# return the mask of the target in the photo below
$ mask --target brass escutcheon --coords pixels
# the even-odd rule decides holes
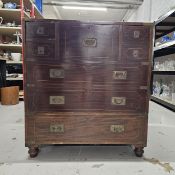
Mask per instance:
[[[64,125],[62,124],[51,124],[50,127],[50,132],[57,133],[63,133],[64,131]]]
[[[49,104],[59,104],[57,105],[65,104],[65,97],[63,96],[50,96],[49,99]]]
[[[111,125],[110,128],[111,132],[117,133],[121,133],[125,131],[124,125]]]
[[[124,97],[112,97],[111,101],[112,105],[126,105],[126,98]]]
[[[113,71],[113,79],[126,80],[127,76],[127,71]]]
[[[96,47],[97,45],[97,40],[94,38],[87,38],[83,40],[83,46],[88,47]]]
[[[64,70],[62,69],[50,69],[49,74],[50,72],[50,78],[64,78]]]

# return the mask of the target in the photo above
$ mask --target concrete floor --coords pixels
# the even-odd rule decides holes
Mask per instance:
[[[76,146],[72,147],[68,146],[47,146],[42,148],[38,157],[34,159],[29,158],[27,153],[28,149],[24,147],[24,105],[21,101],[19,105],[11,106],[4,106],[0,105],[0,175],[14,175],[12,174],[24,175],[31,174],[29,175],[39,174],[46,175],[50,174],[57,175],[86,175],[90,174],[99,175],[115,175],[149,175],[147,174],[156,175],[164,175],[166,174],[175,175],[175,135],[174,137],[175,129],[175,113],[172,112],[150,101],[148,138],[148,145],[145,149],[145,153],[143,158],[137,158],[129,146]]]

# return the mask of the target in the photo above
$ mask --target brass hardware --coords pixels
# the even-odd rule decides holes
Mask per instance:
[[[49,98],[50,103],[48,104],[59,104],[57,105],[65,104],[65,97],[63,96],[50,96],[50,100]]]
[[[50,69],[50,78],[64,78],[64,70],[62,69]]]
[[[45,53],[45,48],[42,46],[38,46],[38,47],[37,51],[38,55],[44,55]]]
[[[124,125],[111,125],[110,128],[111,132],[117,133],[121,133],[125,131]]]
[[[96,47],[97,45],[97,40],[94,38],[87,38],[83,40],[83,46],[88,47]]]
[[[112,105],[126,105],[126,98],[124,97],[112,97],[111,101]]]
[[[139,50],[134,49],[132,53],[132,54],[134,58],[138,58],[139,56]]]
[[[127,71],[113,71],[113,79],[117,79],[126,80],[127,76]]]
[[[134,31],[134,38],[139,38],[140,36],[140,31]]]
[[[63,133],[64,131],[64,125],[62,124],[51,124],[50,127],[50,132],[57,133]]]

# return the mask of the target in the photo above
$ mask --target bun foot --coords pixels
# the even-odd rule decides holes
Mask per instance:
[[[29,147],[29,151],[28,152],[31,158],[33,158],[37,156],[39,152],[39,148],[37,147]]]
[[[138,157],[142,157],[144,152],[143,147],[136,147],[134,150],[136,156]]]

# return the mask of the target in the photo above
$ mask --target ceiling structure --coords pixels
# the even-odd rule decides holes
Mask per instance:
[[[138,8],[143,2],[143,0],[43,0],[43,14],[45,18],[61,19],[66,20],[70,20],[91,21],[121,21],[125,20],[129,13],[130,12]],[[63,9],[63,6],[76,7],[87,7],[96,8],[98,7],[103,8],[107,8],[107,11],[88,10],[76,9]]]

